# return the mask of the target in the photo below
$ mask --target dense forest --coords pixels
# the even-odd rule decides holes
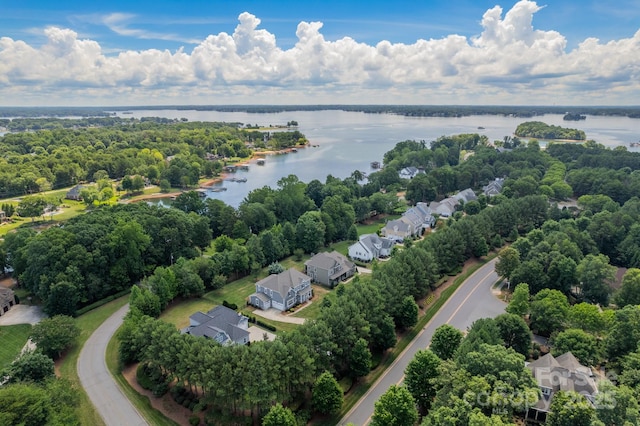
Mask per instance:
[[[298,130],[290,131],[264,132],[242,129],[238,123],[206,123],[161,119],[121,119],[113,117],[71,120],[47,119],[12,120],[9,124],[33,130],[6,134],[0,138],[0,197],[16,196],[70,186],[83,181],[93,181],[97,171],[105,171],[108,178],[119,179],[129,175],[141,175],[156,183],[165,180],[173,187],[189,187],[197,184],[201,176],[212,177],[222,169],[224,159],[235,157],[245,158],[250,156],[255,148],[280,149],[307,142]]]
[[[139,362],[158,395],[170,390],[195,408],[209,410],[212,422],[247,415],[246,423],[266,415],[265,425],[272,410],[289,410],[272,402],[300,408],[295,413],[303,424],[314,411],[322,413],[335,411],[309,399],[327,376],[356,380],[368,374],[372,358],[378,358],[396,344],[396,334],[416,325],[419,302],[430,295],[444,275],[457,273],[467,259],[479,258],[511,241],[509,248],[500,251],[499,274],[526,291],[523,305],[506,316],[476,323],[450,354],[423,355],[432,375],[428,389],[392,387],[387,398],[393,402],[406,398],[409,406],[408,425],[424,414],[424,424],[509,424],[526,406],[473,404],[463,397],[468,388],[497,395],[504,391],[527,394],[537,388],[524,369],[524,358],[540,356],[540,348],[531,346],[529,329],[549,337],[557,347],[575,351],[580,360],[591,365],[608,360],[624,380],[619,392],[637,392],[638,308],[637,287],[637,272],[629,270],[618,293],[612,294],[613,266],[640,268],[640,155],[621,148],[611,150],[597,144],[551,144],[543,151],[534,140],[500,153],[477,133],[442,137],[432,142],[402,141],[384,155],[385,167],[365,180],[359,170],[343,180],[328,176],[325,181],[302,182],[295,176],[282,177],[276,188],[264,187],[250,192],[237,209],[216,200],[202,201],[195,192],[184,192],[169,209],[143,205],[102,206],[63,225],[38,232],[26,228],[8,235],[0,247],[0,261],[13,267],[20,282],[43,300],[48,312],[74,314],[77,308],[132,286],[131,309],[120,337],[120,358],[123,363]],[[406,208],[395,193],[404,189],[409,203],[434,201],[469,187],[477,190],[495,178],[505,178],[502,194],[463,204],[451,218],[439,221],[437,231],[418,241],[409,241],[388,260],[376,266],[370,278],[338,286],[323,303],[318,319],[268,341],[224,348],[212,341],[181,334],[175,327],[154,318],[175,298],[199,297],[207,288],[216,288],[291,255],[317,252],[331,242],[357,239],[354,224],[377,214],[389,214]],[[134,125],[148,127],[149,138],[134,137],[133,153],[156,149],[162,154],[171,146],[160,136],[175,137],[175,127],[196,133],[192,123],[168,123],[168,130],[153,122]],[[597,302],[604,310],[601,324],[582,331],[593,335],[586,337],[572,330],[591,326],[579,315]],[[410,180],[400,179],[398,170],[411,165],[426,171]],[[373,424],[385,424],[384,400],[374,413]],[[558,207],[557,203],[576,195],[577,207]],[[199,256],[211,242],[216,251],[209,257]],[[192,145],[185,140],[180,146],[189,151]],[[630,415],[639,410],[629,401]]]
[[[519,124],[516,129],[515,136],[522,137],[543,139],[580,140],[585,140],[586,136],[585,132],[577,129],[564,128],[560,126],[551,125],[538,121],[532,121]]]

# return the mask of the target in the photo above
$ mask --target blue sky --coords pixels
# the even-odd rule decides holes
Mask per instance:
[[[438,1],[192,1],[12,1],[0,0],[0,105],[77,105],[298,103],[522,104],[638,104],[640,89],[640,2],[636,0],[598,1],[549,0],[544,2],[466,0]]]

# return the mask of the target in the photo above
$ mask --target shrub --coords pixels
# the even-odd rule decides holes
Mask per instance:
[[[198,426],[200,423],[200,418],[197,416],[194,415],[189,417],[189,424],[192,426]]]
[[[224,299],[222,305],[228,308],[233,310],[237,310],[238,308],[237,304],[234,303],[230,303],[225,300]]]

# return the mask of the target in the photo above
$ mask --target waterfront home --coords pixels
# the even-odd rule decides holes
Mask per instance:
[[[335,287],[338,283],[347,279],[355,274],[356,268],[354,263],[350,261],[344,256],[336,251],[331,252],[325,252],[316,254],[310,259],[305,262],[305,272],[313,281],[324,285],[330,288]]]
[[[311,278],[308,276],[294,269],[289,269],[278,274],[272,274],[256,283],[256,291],[248,297],[250,304],[263,310],[274,308],[281,311],[287,310],[301,303],[308,301],[312,297]]]
[[[212,309],[206,313],[198,312],[190,316],[190,324],[188,328],[183,331],[189,334],[209,338],[223,345],[240,344],[249,344],[248,319],[247,317],[227,307],[220,305]]]
[[[381,231],[381,235],[387,238],[400,242],[407,238],[413,238],[422,235],[425,230],[434,226],[435,222],[434,212],[429,204],[420,202],[405,212],[404,212],[401,218],[387,222]]]

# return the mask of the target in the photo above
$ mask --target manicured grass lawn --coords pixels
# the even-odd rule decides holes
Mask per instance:
[[[81,425],[104,425],[102,419],[91,403],[87,395],[81,386],[79,378],[76,371],[78,357],[83,345],[90,336],[103,322],[120,308],[128,302],[128,295],[110,302],[83,315],[77,318],[77,324],[82,331],[75,346],[71,348],[59,363],[59,370],[61,375],[69,380],[79,390],[80,396],[79,406],[77,410]]]
[[[334,250],[343,255],[346,256],[348,255],[348,247],[354,243],[354,241],[340,241],[342,242],[335,243],[329,246],[326,251],[332,251]]]
[[[11,364],[16,358],[27,341],[31,331],[32,326],[29,324],[17,324],[19,325],[1,326],[0,329],[0,371]]]
[[[326,295],[332,291],[325,287],[318,285],[314,284],[312,285],[314,296],[310,305],[299,311],[295,312],[292,316],[301,318],[312,319],[317,319],[319,316],[322,304],[322,301]]]

